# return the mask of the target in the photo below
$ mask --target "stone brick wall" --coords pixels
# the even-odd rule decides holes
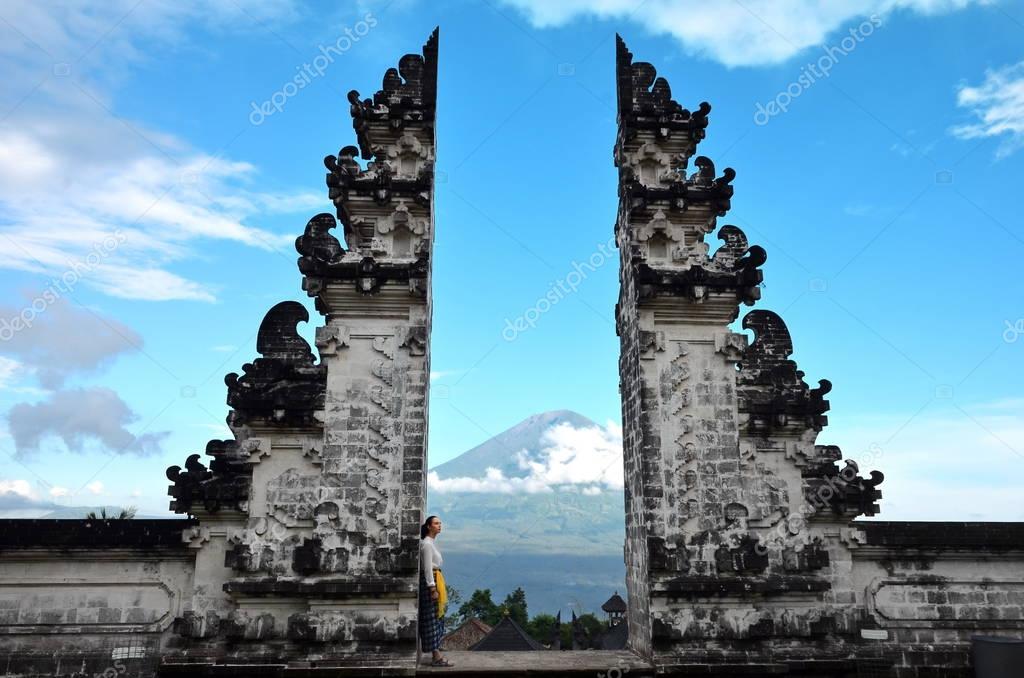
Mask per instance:
[[[54,676],[77,674],[102,675],[104,671],[131,670],[129,675],[152,676],[157,670],[161,647],[189,599],[194,578],[193,554],[181,540],[181,532],[195,523],[183,520],[4,520],[0,522],[0,663],[5,675]]]
[[[648,503],[645,496],[645,478],[651,479],[651,471],[645,467],[644,432],[648,426],[640,368],[639,325],[636,307],[636,291],[630,263],[633,251],[625,239],[628,220],[621,216],[615,228],[620,250],[620,294],[616,309],[616,324],[621,346],[619,361],[620,382],[619,387],[622,405],[625,513],[626,517],[626,535],[624,549],[626,568],[627,597],[631,601],[627,613],[630,649],[643,656],[650,656],[650,619],[648,575],[648,550],[647,517]]]
[[[851,544],[852,566],[849,588],[884,637],[874,641],[892,660],[895,675],[910,677],[936,675],[939,669],[952,676],[973,676],[970,653],[972,636],[1024,638],[1024,523],[928,523],[871,521],[858,524],[863,538]]]

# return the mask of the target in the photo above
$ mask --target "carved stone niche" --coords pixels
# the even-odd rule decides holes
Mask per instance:
[[[391,213],[376,213],[352,219],[352,227],[345,232],[350,249],[350,259],[356,255],[360,257],[371,256],[380,261],[394,260],[412,260],[425,253],[427,245],[428,219],[426,215],[413,215],[404,201],[400,201]]]
[[[411,213],[405,202],[400,202],[389,216],[376,221],[376,228],[375,239],[381,242],[385,255],[395,259],[413,259],[424,253],[428,242],[427,238],[429,229],[428,220],[425,216],[418,216]]]
[[[696,241],[687,245],[684,227],[672,223],[668,218],[663,210],[657,209],[647,223],[637,228],[635,232],[635,238],[643,247],[642,251],[647,261],[653,264],[663,264],[684,262],[696,255],[704,255],[698,259],[702,261],[706,258],[707,250],[707,245]]]
[[[661,146],[649,142],[643,144],[633,152],[626,151],[621,154],[625,162],[624,165],[632,168],[634,176],[643,184],[647,186],[656,186],[681,180],[682,176],[677,172],[677,164]]]
[[[393,144],[388,146],[385,152],[390,166],[398,178],[416,178],[421,171],[433,162],[433,154],[430,146],[423,144],[412,132],[406,131]]]

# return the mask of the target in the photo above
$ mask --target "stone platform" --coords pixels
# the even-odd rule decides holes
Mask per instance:
[[[652,665],[628,651],[589,651],[511,652],[490,652],[452,651],[444,654],[455,665],[450,667],[431,667],[429,655],[422,657],[417,669],[417,675],[476,675],[549,677],[572,676],[604,676],[614,678],[627,675],[631,678],[653,674]]]

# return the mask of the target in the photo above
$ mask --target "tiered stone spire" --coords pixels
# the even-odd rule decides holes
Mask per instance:
[[[833,627],[853,635],[855,620],[836,600],[831,587],[840,575],[829,554],[841,552],[853,517],[875,512],[881,473],[866,480],[850,472],[840,479],[838,448],[813,444],[826,420],[828,381],[811,390],[790,356],[793,347],[783,321],[774,313],[755,309],[742,321],[755,335],[753,343],[728,328],[743,306],[758,301],[766,253],[735,226],[717,224],[730,210],[735,172],[728,167],[718,176],[711,158],[695,155],[707,128],[710,105],[702,102],[693,113],[674,100],[668,83],[649,63],[635,62],[622,39],[617,37],[618,132],[614,155],[619,172],[619,207],[615,233],[621,256],[621,289],[617,308],[623,412],[627,523],[626,553],[631,648],[661,664],[748,660],[759,634],[800,637],[818,632],[827,617]],[[836,490],[813,511],[805,510],[811,497],[830,481]],[[722,245],[711,255],[704,237],[717,229]]]
[[[328,192],[337,214],[313,216],[296,242],[303,286],[327,321],[316,333],[319,363],[295,326],[310,319],[303,305],[286,301],[270,309],[260,328],[256,348],[262,356],[227,378],[232,441],[212,441],[206,450],[212,458],[208,470],[196,454],[168,470],[172,510],[201,518],[185,535],[197,550],[197,578],[203,580],[177,621],[180,641],[169,657],[197,653],[231,663],[266,662],[270,650],[275,662],[306,661],[312,656],[335,665],[384,666],[399,673],[411,673],[416,652],[416,607],[419,527],[424,507],[431,305],[430,300],[438,31],[433,32],[420,54],[409,54],[384,75],[382,89],[363,101],[355,90],[348,96],[357,143],[325,159]],[[340,220],[344,246],[331,232]]]

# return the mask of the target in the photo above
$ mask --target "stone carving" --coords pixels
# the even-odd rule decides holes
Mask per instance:
[[[284,522],[303,520],[312,520],[314,508],[318,501],[321,481],[319,475],[309,475],[300,473],[297,469],[291,468],[272,480],[267,485],[266,498],[268,514],[273,515]]]
[[[618,110],[620,121],[620,134],[629,135],[641,130],[651,130],[659,141],[680,133],[686,136],[687,140],[694,143],[703,138],[711,107],[706,101],[700,104],[697,111],[692,113],[673,100],[670,86],[664,78],[657,77],[656,70],[650,63],[642,62],[633,63],[633,57],[621,37],[616,35],[617,65]]]
[[[300,303],[287,301],[274,306],[263,319],[257,338],[257,349],[262,357],[244,365],[242,377],[233,372],[224,378],[228,388],[228,404],[233,408],[228,423],[233,429],[260,422],[286,423],[298,426],[314,425],[317,412],[323,408],[326,374],[326,366],[315,364],[309,344],[297,333],[297,323],[309,321],[308,312]]]
[[[830,408],[824,396],[831,390],[831,383],[820,379],[818,388],[812,389],[803,381],[804,374],[789,357],[793,350],[792,342],[786,325],[776,313],[764,310],[753,310],[743,318],[743,327],[754,331],[755,337],[744,353],[737,379],[737,388],[741,411],[748,415],[748,426],[751,431],[767,431],[787,427],[793,421],[819,431],[828,423],[824,413]]]
[[[302,255],[322,264],[329,264],[341,258],[345,252],[339,242],[329,231],[336,226],[336,219],[331,215],[324,212],[315,216],[308,221],[303,235],[296,238],[296,250]]]
[[[237,449],[228,441],[213,440],[207,445],[207,454],[214,457],[209,469],[201,463],[199,454],[192,454],[185,460],[185,469],[175,465],[168,468],[165,475],[172,483],[167,492],[173,499],[170,504],[170,510],[179,513],[192,513],[194,507],[199,507],[208,512],[227,510],[244,511],[248,500],[251,477],[248,466],[242,459],[227,451]]]
[[[373,135],[373,129],[369,122],[385,123],[393,129],[403,129],[407,123],[432,123],[435,114],[437,75],[438,33],[436,28],[423,47],[422,54],[407,54],[400,59],[398,68],[388,68],[383,78],[382,89],[376,92],[372,99],[360,100],[358,91],[352,90],[348,94],[353,125],[364,160],[378,157],[381,149]]]

